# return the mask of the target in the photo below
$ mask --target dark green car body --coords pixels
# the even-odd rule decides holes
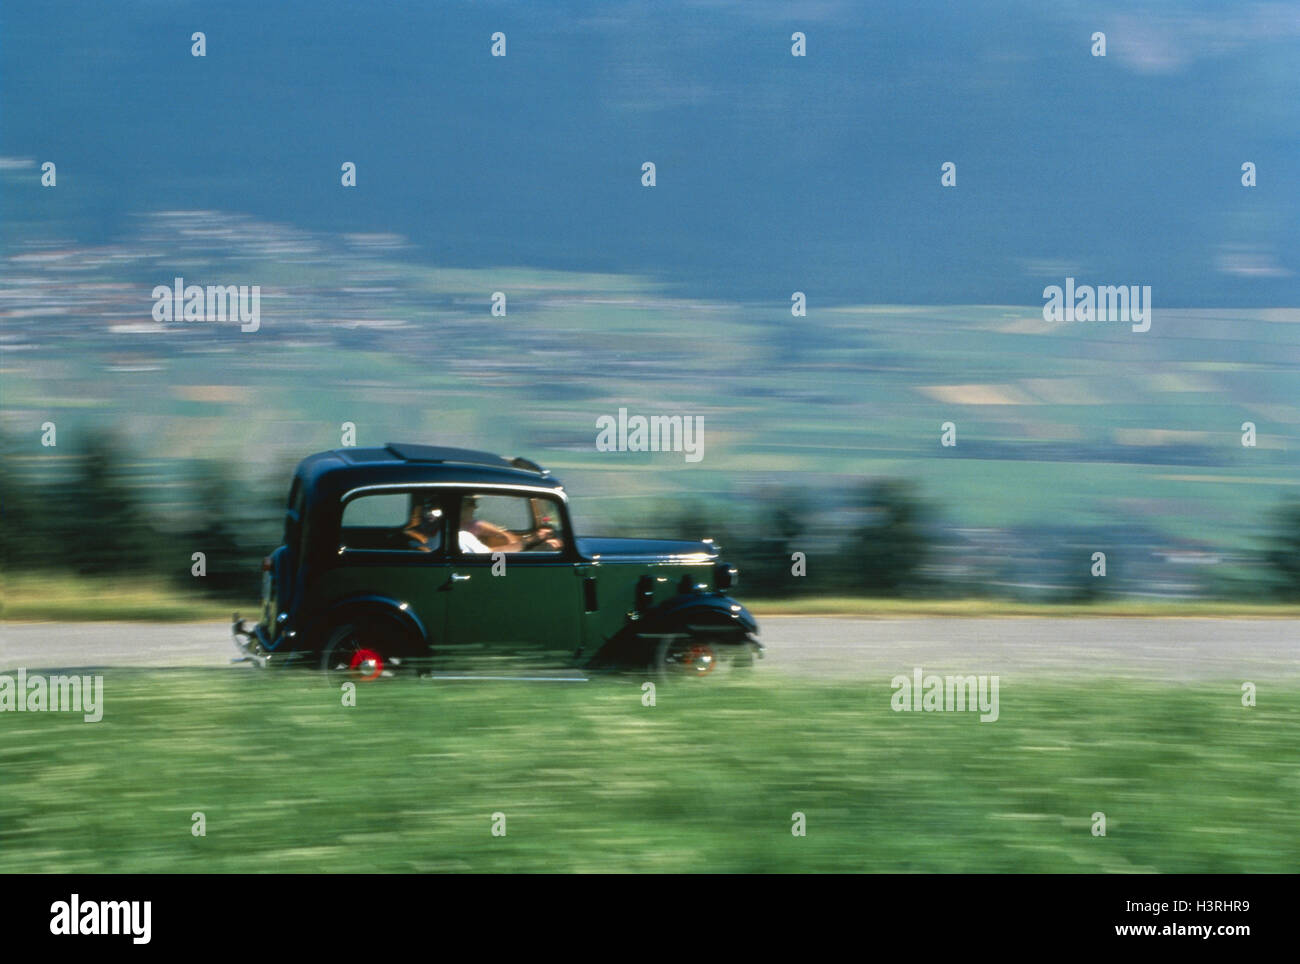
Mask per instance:
[[[675,666],[697,675],[728,661],[762,655],[753,616],[726,594],[737,570],[720,561],[712,542],[587,538],[574,534],[562,483],[532,462],[467,450],[392,443],[382,448],[346,448],[309,456],[296,469],[287,503],[284,542],[263,563],[263,610],[256,626],[235,618],[232,630],[243,657],[264,666],[306,663],[328,667],[332,657],[367,678],[399,668],[454,669],[484,655],[586,670]],[[471,520],[484,500],[498,513],[515,514],[517,526],[501,527]],[[496,552],[461,530],[471,530],[504,541]]]

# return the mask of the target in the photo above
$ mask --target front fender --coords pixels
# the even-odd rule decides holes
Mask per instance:
[[[738,632],[755,635],[759,632],[757,622],[745,607],[730,597],[720,593],[702,593],[692,592],[678,595],[642,615],[638,633],[674,631],[683,626],[703,620],[710,626],[735,627]]]
[[[680,594],[649,610],[632,615],[620,630],[602,645],[588,665],[594,668],[613,665],[641,665],[647,657],[645,637],[688,632],[703,626],[711,632],[734,634],[737,642],[748,641],[761,648],[753,638],[759,632],[756,620],[741,604],[719,592],[689,592]]]

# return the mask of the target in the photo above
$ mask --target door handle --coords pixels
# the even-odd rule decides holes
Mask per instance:
[[[450,581],[453,583],[469,581],[472,577],[470,574],[461,574],[452,572],[450,576]]]

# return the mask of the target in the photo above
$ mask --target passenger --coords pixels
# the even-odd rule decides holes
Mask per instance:
[[[441,546],[441,522],[443,513],[440,505],[436,502],[414,502],[408,525],[403,531],[408,539],[408,548],[416,549],[425,552],[433,552]]]

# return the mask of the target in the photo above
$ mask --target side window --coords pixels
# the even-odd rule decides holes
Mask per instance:
[[[476,518],[493,525],[514,532],[524,532],[533,528],[527,499],[517,497],[491,494],[477,495],[477,507]]]
[[[416,492],[386,492],[358,496],[344,503],[340,528],[340,548],[351,550],[367,550],[404,551],[432,553],[441,550],[443,543],[444,513],[441,499],[428,497]]]
[[[563,529],[563,517],[557,500],[543,496],[503,495],[489,492],[464,495],[460,501],[458,542],[461,553],[477,555],[499,552],[555,553],[564,550],[568,535]]]
[[[386,493],[359,497],[353,499],[345,505],[342,521],[342,526],[345,530],[353,528],[402,528],[407,521],[410,498],[406,493]]]

